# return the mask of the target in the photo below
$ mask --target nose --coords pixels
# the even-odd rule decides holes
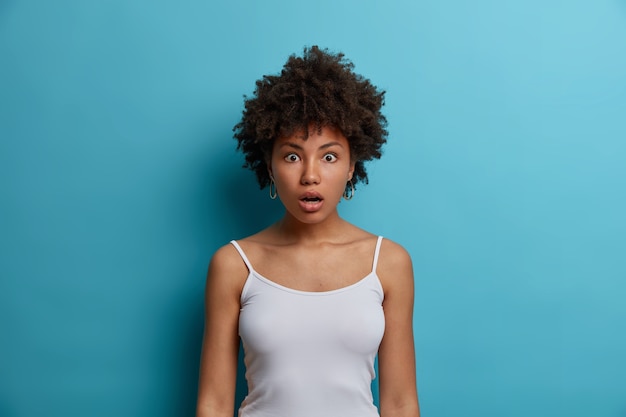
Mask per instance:
[[[301,184],[304,185],[319,184],[320,181],[319,168],[315,162],[307,162],[303,164],[303,170],[301,178]]]

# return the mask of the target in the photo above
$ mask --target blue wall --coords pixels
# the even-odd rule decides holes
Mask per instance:
[[[431,417],[626,416],[626,74],[626,0],[563,1],[445,0],[397,1],[369,5],[358,0],[281,1],[30,1],[2,0],[0,10],[0,416],[181,416],[193,414],[202,326],[202,293],[207,263],[213,251],[228,240],[249,234],[277,218],[282,211],[240,166],[231,130],[241,112],[243,94],[250,94],[259,75],[277,72],[288,55],[314,43],[347,53],[359,71],[386,90],[391,137],[382,160],[370,166],[371,182],[340,208],[346,219],[402,243],[413,254],[416,276],[415,322],[418,378],[423,415]]]

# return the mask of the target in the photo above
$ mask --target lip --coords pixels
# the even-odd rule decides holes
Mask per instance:
[[[322,207],[324,200],[322,196],[318,193],[314,191],[310,191],[301,195],[299,199],[299,204],[301,209],[306,212],[314,212],[318,211]],[[309,199],[317,199],[317,201],[306,201]]]

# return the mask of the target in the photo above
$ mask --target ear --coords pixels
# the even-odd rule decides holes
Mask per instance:
[[[351,162],[350,167],[348,173],[348,181],[350,181],[353,177],[353,175],[355,168],[356,161],[352,161],[354,162]]]
[[[269,176],[273,181],[273,175],[271,163],[271,160],[267,160],[266,163]]]

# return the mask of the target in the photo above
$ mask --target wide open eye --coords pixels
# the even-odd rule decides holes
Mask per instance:
[[[284,160],[288,162],[297,162],[301,159],[300,158],[296,153],[290,153],[285,156]]]
[[[334,162],[337,160],[337,156],[335,154],[331,153],[328,153],[324,155],[323,160],[327,162]]]

